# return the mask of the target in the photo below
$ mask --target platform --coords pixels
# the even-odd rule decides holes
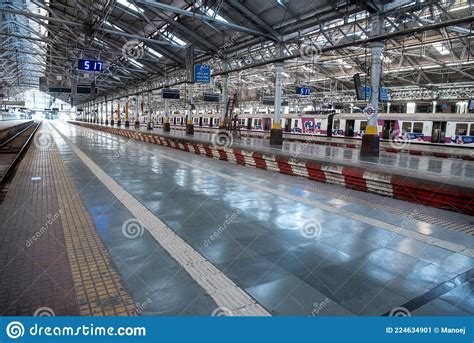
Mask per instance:
[[[422,155],[439,157],[444,158],[457,158],[474,161],[474,147],[458,145],[437,144],[409,141],[402,141],[390,142],[381,138],[380,145],[381,151],[393,153],[405,153],[413,155]],[[346,148],[360,149],[361,143],[361,139],[338,136],[329,137],[316,135],[296,133],[283,132],[283,137],[285,141],[292,142],[304,142],[314,144],[334,146]],[[253,131],[241,130],[241,136],[248,138],[262,138],[269,141],[270,134],[269,132],[254,130]],[[215,133],[219,129],[215,127],[195,127],[195,132],[200,133]],[[171,131],[185,131],[185,126],[181,125],[171,125]],[[162,125],[158,124],[154,126],[159,129],[162,129]],[[146,125],[142,125],[141,128],[146,128]]]
[[[18,132],[25,128],[31,123],[34,121],[30,120],[3,120],[5,121],[0,121],[0,144],[11,137]]]
[[[141,315],[284,315],[317,316],[384,315],[402,306],[413,315],[473,315],[474,257],[474,236],[447,227],[457,221],[473,229],[472,218],[461,214],[403,202],[395,199],[325,184],[315,187],[313,181],[257,169],[247,168],[169,148],[60,122],[44,122],[41,133],[52,135],[51,146],[31,146],[19,167],[6,198],[0,205],[0,216],[7,219],[2,223],[1,248],[0,265],[0,303],[3,314],[30,314],[45,307],[60,315],[136,314]],[[381,210],[379,206],[386,206],[400,213]]]
[[[285,142],[282,148],[270,147],[267,140],[255,138],[244,138],[240,140],[228,140],[224,146],[217,146],[214,134],[196,133],[190,136],[180,131],[164,132],[160,130],[149,131],[143,128],[122,128],[79,122],[72,122],[78,125],[83,125],[126,136],[130,138],[173,147],[179,149],[189,151],[191,147],[195,153],[243,164],[325,182],[423,204],[457,211],[468,214],[474,214],[474,198],[472,190],[474,186],[474,162],[466,160],[381,152],[380,157],[361,159],[358,149],[319,145],[307,143]]]

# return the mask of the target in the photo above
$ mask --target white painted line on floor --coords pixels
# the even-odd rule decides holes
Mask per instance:
[[[270,316],[272,315],[268,312],[243,290],[237,286],[211,263],[208,261],[177,235],[144,206],[116,182],[113,178],[109,176],[85,154],[66,137],[53,125],[55,129],[72,150],[95,175],[117,198],[157,241],[212,298],[218,306],[228,311],[233,315],[244,316]]]
[[[283,191],[265,186],[258,183],[248,181],[242,178],[238,178],[204,167],[200,167],[199,164],[195,164],[171,157],[163,155],[159,155],[160,158],[163,158],[192,167],[194,169],[198,169],[235,182],[276,195],[301,203],[327,211],[341,216],[383,229],[413,239],[470,257],[474,259],[474,249],[470,248],[451,242],[426,235],[375,219],[370,218],[351,212],[339,208],[335,208],[331,206],[318,201],[306,199],[289,194]],[[144,144],[146,150],[151,153],[155,153],[148,144]],[[117,136],[109,134],[119,139],[124,139],[120,136]],[[84,128],[84,130],[94,130]],[[108,134],[103,132],[103,134]]]

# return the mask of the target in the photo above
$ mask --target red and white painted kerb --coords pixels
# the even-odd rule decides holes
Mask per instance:
[[[276,155],[269,155],[257,152],[233,148],[218,149],[209,144],[203,144],[180,138],[173,139],[162,137],[156,134],[109,127],[79,122],[70,122],[73,124],[92,128],[136,140],[165,146],[241,165],[249,166],[295,176],[307,178],[312,180],[341,186],[361,191],[368,192],[434,207],[446,209],[474,216],[474,193],[471,189],[464,187],[444,184],[415,178],[405,177],[364,169],[359,167],[343,166],[332,163],[320,162]]]

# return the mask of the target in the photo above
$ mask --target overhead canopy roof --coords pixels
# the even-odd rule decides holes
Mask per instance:
[[[308,84],[320,91],[353,91],[352,74],[359,73],[364,77],[370,69],[370,40],[386,34],[382,83],[389,87],[420,87],[433,90],[451,84],[474,86],[472,39],[473,35],[472,18],[473,8],[468,0],[446,1],[415,1],[403,0],[391,1],[257,0],[173,1],[133,0],[61,0],[39,1],[1,0],[2,6],[1,38],[2,42],[1,75],[5,91],[15,95],[28,88],[38,87],[40,75],[47,86],[70,87],[96,84],[100,95],[107,94],[111,97],[159,88],[167,83],[179,83],[185,80],[186,62],[211,63],[214,75],[231,70],[231,86],[271,92],[274,81],[273,61],[285,61],[285,86],[290,89],[299,84]],[[77,61],[82,58],[105,61],[103,73],[77,71]],[[376,13],[382,13],[380,36],[373,30]],[[75,102],[86,101],[92,94],[74,94]],[[61,95],[66,101],[71,95]]]

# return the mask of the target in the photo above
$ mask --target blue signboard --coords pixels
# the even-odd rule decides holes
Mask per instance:
[[[194,66],[194,81],[198,83],[209,83],[211,78],[211,70],[210,65],[206,65],[196,64]]]
[[[102,71],[103,67],[103,62],[99,61],[90,60],[80,59],[78,62],[78,68],[79,70],[90,71]]]
[[[306,96],[311,94],[311,89],[308,87],[296,87],[296,93],[297,95],[301,95]]]
[[[365,100],[369,101],[371,97],[371,87],[369,86],[361,86],[362,90],[361,92],[364,97]]]
[[[389,100],[388,96],[389,98],[388,92],[388,88],[384,87],[381,87],[380,89],[380,93],[379,98],[380,96],[380,101],[387,101]]]

